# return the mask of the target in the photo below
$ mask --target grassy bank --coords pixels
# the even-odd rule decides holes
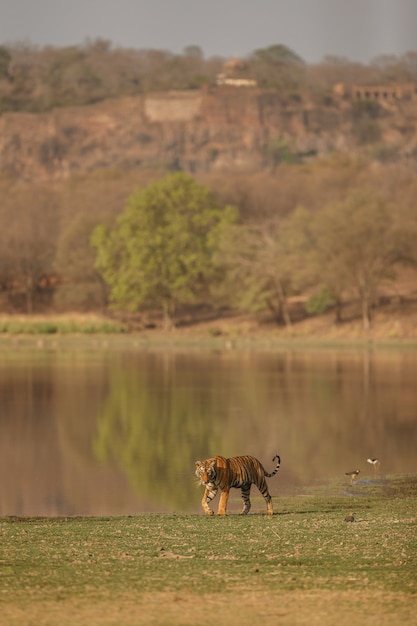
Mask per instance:
[[[349,347],[358,348],[369,347],[408,348],[415,349],[417,345],[417,310],[411,315],[384,316],[380,314],[376,315],[371,330],[365,333],[359,319],[335,325],[332,315],[324,314],[295,324],[290,330],[272,323],[261,323],[251,316],[240,316],[207,322],[184,323],[167,332],[160,327],[143,327],[98,315],[90,314],[36,315],[31,316],[11,315],[0,315],[0,342],[6,347],[9,340],[15,348],[16,345],[63,347],[77,337],[81,339],[91,337],[94,342],[103,339],[107,346],[139,347],[143,346],[164,347],[231,349],[274,349],[282,347]]]
[[[15,351],[21,349],[64,350],[68,349],[109,350],[135,350],[139,349],[170,350],[234,350],[249,351],[256,350],[269,351],[293,349],[313,350],[322,349],[372,349],[417,350],[417,338],[412,337],[402,339],[380,337],[376,339],[351,336],[347,337],[327,336],[301,336],[265,331],[247,333],[243,332],[215,335],[199,327],[194,327],[186,330],[178,329],[168,332],[156,330],[133,332],[116,322],[97,319],[73,320],[69,317],[68,321],[63,320],[41,321],[18,321],[2,326],[0,321],[0,350]]]
[[[0,335],[50,335],[61,334],[65,335],[72,334],[117,334],[126,332],[126,327],[122,323],[102,317],[93,315],[78,315],[46,316],[0,316]]]
[[[275,515],[271,518],[263,514],[263,502],[254,499],[255,513],[248,516],[206,517],[202,515],[145,515],[115,518],[4,518],[0,520],[1,546],[0,571],[0,615],[6,625],[151,624],[163,625],[204,624],[285,624],[356,625],[417,624],[417,527],[416,523],[417,477],[387,479],[357,496],[339,496],[321,490],[286,498],[275,498]],[[353,509],[356,522],[346,523],[344,518]]]

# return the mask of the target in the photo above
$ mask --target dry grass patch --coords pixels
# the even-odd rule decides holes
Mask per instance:
[[[29,624],[40,626],[75,626],[87,624],[91,626],[196,626],[210,626],[214,623],[226,626],[251,626],[257,623],[285,626],[350,626],[384,626],[401,625],[414,626],[417,622],[415,604],[407,594],[399,593],[348,591],[333,592],[328,590],[276,592],[238,590],[230,591],[221,590],[198,594],[185,590],[181,593],[163,592],[136,594],[126,592],[105,600],[81,599],[30,602],[26,600],[18,606],[6,603],[1,606],[3,621],[9,626],[25,626]]]

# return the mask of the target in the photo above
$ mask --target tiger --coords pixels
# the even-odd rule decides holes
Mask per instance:
[[[221,493],[217,514],[225,516],[230,488],[240,488],[243,501],[243,508],[240,514],[248,514],[251,507],[250,494],[251,484],[256,485],[267,503],[267,513],[272,516],[273,512],[272,499],[268,489],[265,477],[272,477],[278,472],[281,462],[280,457],[277,453],[272,460],[277,462],[275,469],[269,474],[258,459],[249,455],[227,458],[220,456],[213,457],[203,461],[195,461],[196,468],[195,472],[200,484],[205,486],[205,491],[202,500],[202,508],[207,515],[214,515],[214,511],[208,505],[214,499],[220,487]]]

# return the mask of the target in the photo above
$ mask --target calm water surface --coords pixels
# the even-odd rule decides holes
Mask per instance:
[[[381,474],[417,473],[417,351],[365,350],[197,351],[99,348],[87,345],[76,348],[12,348],[9,344],[0,350],[0,515],[30,515],[121,514],[141,512],[198,512],[203,491],[194,480],[194,460],[220,455],[254,454],[271,470],[274,453],[281,454],[282,466],[279,475],[269,480],[272,496],[294,492],[312,483],[339,478],[344,485],[346,471],[361,469],[359,481],[373,480],[373,471],[366,458],[378,456],[381,460]],[[279,498],[274,507],[279,511]]]

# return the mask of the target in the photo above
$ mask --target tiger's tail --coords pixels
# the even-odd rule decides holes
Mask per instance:
[[[273,461],[277,460],[277,464],[274,470],[270,473],[269,473],[264,470],[265,472],[265,476],[269,478],[269,477],[273,477],[278,471],[280,467],[281,461],[280,457],[277,453],[273,458],[272,461]]]

